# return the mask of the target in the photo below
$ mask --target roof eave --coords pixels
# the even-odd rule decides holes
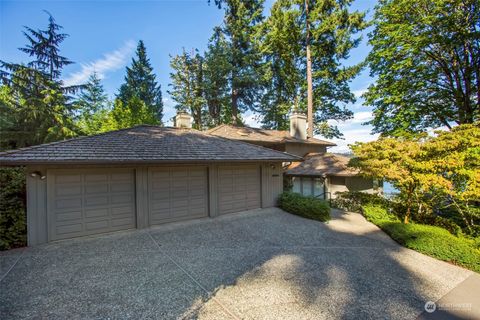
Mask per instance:
[[[300,162],[304,160],[300,158],[267,158],[263,159],[193,159],[189,160],[183,159],[155,160],[30,160],[10,160],[6,161],[4,160],[0,161],[0,167],[24,166],[33,165],[80,165],[84,164],[92,165],[96,164],[101,165],[105,165],[112,164],[119,165],[123,164],[128,165],[138,165],[161,164],[189,164],[200,163],[204,164],[209,163],[220,163],[231,162],[242,163],[249,162],[247,163],[264,162]]]

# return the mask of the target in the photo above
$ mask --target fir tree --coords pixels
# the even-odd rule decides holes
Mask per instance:
[[[223,123],[232,123],[232,119],[230,97],[230,83],[231,65],[229,59],[229,45],[221,29],[216,26],[214,33],[209,42],[207,51],[205,52],[204,65],[204,95],[208,109],[209,126],[214,126]]]
[[[60,45],[68,35],[57,33],[62,27],[56,24],[53,17],[49,14],[49,24],[47,30],[35,30],[26,26],[24,34],[27,38],[29,44],[24,48],[19,49],[35,59],[25,64],[18,64],[1,61],[1,75],[4,85],[2,89],[5,94],[0,96],[0,104],[2,108],[2,115],[5,119],[1,121],[2,143],[2,148],[16,148],[48,142],[74,136],[78,133],[73,121],[74,111],[69,93],[74,93],[79,87],[65,87],[60,79],[63,67],[73,62],[60,55]]]
[[[157,118],[159,123],[162,123],[163,111],[163,105],[161,89],[160,85],[157,83],[155,74],[153,73],[153,69],[147,56],[146,49],[144,43],[140,40],[137,47],[136,53],[136,57],[132,59],[132,63],[131,66],[126,68],[127,74],[125,78],[125,83],[120,88],[118,96],[123,105],[127,105],[131,99],[135,97],[144,103],[150,112]]]
[[[105,92],[101,81],[96,72],[94,72],[89,78],[87,83],[82,90],[76,102],[76,107],[80,114],[78,121],[78,125],[83,132],[87,134],[94,134],[99,132],[102,126],[102,122],[105,118],[108,110],[108,98]]]
[[[29,27],[25,27],[26,31],[22,32],[30,43],[20,50],[26,53],[31,57],[34,57],[34,60],[28,63],[28,66],[47,75],[51,81],[60,79],[62,68],[73,63],[73,62],[65,57],[60,55],[60,50],[59,45],[69,36],[67,34],[59,32],[64,28],[62,26],[58,25],[52,15],[48,11],[44,11],[49,15],[49,22],[46,30],[35,30]]]
[[[229,60],[231,68],[230,75],[231,103],[231,114],[233,123],[241,123],[240,116],[241,112],[249,109],[254,110],[258,104],[261,92],[261,88],[258,81],[259,77],[258,70],[261,63],[261,58],[255,37],[259,23],[263,20],[263,0],[215,0],[215,4],[220,8],[223,8],[225,13],[222,30],[229,42]]]
[[[350,51],[359,44],[360,38],[354,36],[366,27],[364,19],[364,13],[348,11],[352,0],[325,0],[321,1],[289,0],[280,0],[274,6],[267,29],[267,34],[272,38],[268,42],[280,44],[282,48],[293,48],[285,54],[294,54],[298,57],[283,56],[276,60],[281,62],[280,66],[287,61],[299,61],[295,72],[276,72],[277,83],[289,83],[291,75],[304,74],[299,91],[299,107],[303,110],[307,110],[307,80],[309,73],[312,79],[313,119],[315,132],[322,134],[327,137],[342,137],[337,127],[329,124],[328,120],[346,120],[352,117],[353,113],[346,108],[347,104],[355,101],[355,96],[350,92],[349,83],[361,70],[362,64],[345,67],[343,63],[349,56]],[[276,29],[284,23],[289,23],[290,32],[280,32]],[[307,69],[307,48],[310,52],[311,72]],[[270,95],[278,95],[271,91],[279,89],[276,85],[267,90]],[[263,109],[262,113],[267,115],[277,113]],[[272,53],[267,52],[266,60],[271,59]],[[267,104],[266,108],[272,108],[271,104]],[[308,13],[305,7],[308,2]],[[300,50],[296,49],[300,44]]]
[[[183,111],[189,111],[192,115],[194,119],[194,127],[201,130],[205,125],[205,110],[206,102],[204,96],[203,59],[198,52],[189,54],[184,49],[182,54],[172,57],[170,65],[174,71],[170,75],[172,82],[170,85],[172,89],[169,93],[173,100],[177,102],[176,109]]]

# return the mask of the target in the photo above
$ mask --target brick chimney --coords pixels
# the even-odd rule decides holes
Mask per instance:
[[[293,111],[290,117],[290,135],[295,138],[305,140],[307,139],[307,118],[305,114],[299,112]]]
[[[175,117],[175,127],[180,128],[192,129],[192,124],[193,120],[192,116],[187,112],[183,111],[178,111],[176,116]]]

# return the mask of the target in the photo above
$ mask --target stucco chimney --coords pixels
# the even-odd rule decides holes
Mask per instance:
[[[184,128],[191,129],[192,127],[193,118],[192,117],[188,112],[182,111],[178,111],[176,116],[175,117],[175,127],[180,128]]]
[[[307,117],[303,113],[297,112],[293,112],[290,117],[290,135],[298,139],[306,140],[307,138]]]

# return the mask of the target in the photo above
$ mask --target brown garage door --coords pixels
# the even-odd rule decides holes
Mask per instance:
[[[218,176],[219,182],[218,191],[219,213],[222,214],[242,211],[261,207],[261,194],[260,169],[258,165],[240,165],[238,166],[220,166],[219,169]]]
[[[103,169],[88,170],[72,169],[70,170],[57,170],[52,172],[48,179],[48,218],[49,240],[56,240],[126,229],[135,228],[136,224],[135,215],[135,198],[134,169]]]
[[[208,216],[208,190],[207,167],[158,167],[149,169],[149,216],[151,225],[160,224],[173,221],[177,221]]]

